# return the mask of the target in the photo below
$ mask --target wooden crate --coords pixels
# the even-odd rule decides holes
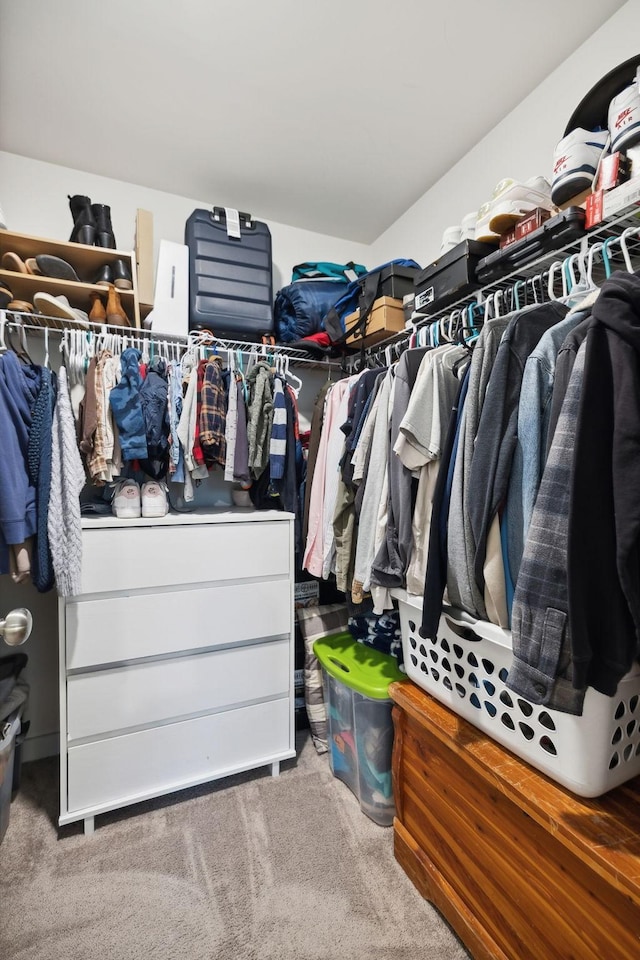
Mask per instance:
[[[595,800],[579,798],[546,778],[408,681],[390,684],[395,730],[393,766],[395,804],[394,841],[396,859],[422,894],[442,912],[476,960],[638,960],[640,947],[640,777]]]

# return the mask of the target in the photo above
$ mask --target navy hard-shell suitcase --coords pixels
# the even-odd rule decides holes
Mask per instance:
[[[185,228],[185,242],[189,250],[189,329],[207,329],[221,337],[254,340],[273,334],[273,302],[271,236],[268,226],[244,213],[238,213],[240,237],[229,236],[225,208],[215,207],[210,210],[196,209],[187,220]]]

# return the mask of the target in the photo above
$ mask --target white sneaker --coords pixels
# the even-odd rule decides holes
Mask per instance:
[[[37,310],[45,316],[67,320],[84,329],[90,329],[90,325],[87,313],[79,309],[71,306],[66,296],[62,295],[58,296],[54,296],[45,292],[36,292],[33,298],[33,303]]]
[[[440,256],[457,246],[461,241],[461,227],[458,225],[447,227],[443,233],[440,250]]]
[[[637,73],[634,81],[619,94],[611,100],[608,113],[608,126],[611,137],[611,151],[614,152],[621,149],[625,149],[640,140],[640,81]]]
[[[551,196],[551,187],[546,178],[539,176],[530,178],[523,183],[509,179],[502,180],[495,188],[491,202],[488,220],[488,226],[490,231],[495,234],[502,235],[512,228],[519,219],[536,208],[541,208],[551,211],[554,206]]]
[[[478,211],[475,211],[464,216],[461,222],[461,240],[476,240],[476,224],[478,217]]]
[[[486,243],[497,243],[500,236],[489,228],[489,223],[491,216],[492,201],[486,201],[480,208],[478,212],[475,227],[475,240]]]
[[[140,518],[141,514],[141,498],[140,487],[138,483],[131,479],[125,479],[118,482],[115,487],[112,502],[112,512],[117,518],[128,519]]]
[[[576,128],[558,143],[554,152],[552,187],[551,197],[554,203],[560,205],[583,191],[592,189],[600,160],[607,152],[610,136],[608,130],[600,131],[588,131],[582,128]]]
[[[141,509],[143,518],[157,518],[166,516],[169,509],[167,488],[164,483],[156,481],[148,481],[142,484],[141,495]]]

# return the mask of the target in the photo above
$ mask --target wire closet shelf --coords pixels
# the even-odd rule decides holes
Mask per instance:
[[[446,341],[456,325],[473,334],[476,322],[539,302],[564,296],[581,280],[598,287],[618,266],[630,271],[640,266],[640,205],[631,205],[562,247],[548,252],[432,313],[417,316],[406,323],[405,328],[365,350],[368,356],[375,358],[385,357],[389,360],[407,346],[416,345],[420,331],[438,331],[436,342]],[[427,342],[434,344],[433,336]]]

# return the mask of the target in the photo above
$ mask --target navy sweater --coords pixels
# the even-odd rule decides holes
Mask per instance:
[[[0,546],[7,544],[21,544],[36,531],[36,507],[35,488],[29,477],[28,466],[28,445],[33,406],[39,390],[41,375],[39,367],[22,364],[15,354],[10,351],[0,357]],[[4,561],[0,558],[0,573],[7,572]]]

